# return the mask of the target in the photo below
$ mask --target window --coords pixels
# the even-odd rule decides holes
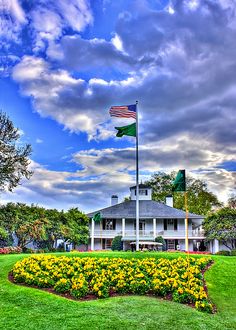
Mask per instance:
[[[139,220],[139,231],[145,231],[145,220]],[[136,230],[136,221],[134,221],[134,230]]]
[[[164,230],[176,230],[174,231],[178,230],[178,228],[177,219],[164,219]]]
[[[146,189],[139,189],[139,195],[146,195],[147,197],[148,193],[148,190]],[[135,190],[135,197],[136,195],[136,188]]]
[[[112,243],[112,239],[102,239],[102,249],[111,249]]]
[[[103,219],[103,230],[115,230],[116,228],[116,219]]]

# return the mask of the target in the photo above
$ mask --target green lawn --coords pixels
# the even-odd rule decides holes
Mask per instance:
[[[217,314],[212,315],[199,312],[189,307],[176,303],[150,297],[129,296],[125,297],[119,297],[90,301],[73,301],[42,291],[12,284],[7,279],[8,273],[16,261],[27,255],[0,255],[0,329],[9,330],[31,329],[38,330],[48,329],[52,330],[109,329],[158,329],[158,327],[180,329],[217,329],[221,330],[230,329],[236,329],[236,257],[213,256],[215,263],[205,274],[210,297],[216,305],[218,310]],[[151,253],[93,253],[85,254],[80,252],[79,256],[85,256],[134,257],[164,257],[173,258],[181,254]],[[71,253],[70,257],[76,255]]]

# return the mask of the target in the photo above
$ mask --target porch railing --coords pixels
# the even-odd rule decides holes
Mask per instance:
[[[158,236],[162,236],[165,238],[169,237],[174,238],[174,237],[179,238],[179,237],[184,238],[185,236],[185,230],[175,230],[157,231],[155,235],[153,231],[141,230],[139,230],[139,237],[142,238],[153,238]],[[136,236],[136,230],[125,230],[124,235],[124,237],[122,234],[122,230],[97,230],[97,228],[94,232],[94,237],[111,238],[115,237],[116,236],[123,236],[123,237],[128,238],[134,239]],[[191,237],[204,237],[204,231],[197,231],[189,230],[188,234],[190,238]],[[90,236],[91,234],[91,229],[90,231]]]
[[[95,229],[94,234],[95,237],[110,238],[117,236],[122,236],[122,232],[121,231],[113,230],[96,230]],[[91,234],[91,229],[90,231],[90,236]]]
[[[164,231],[159,231],[156,236],[163,236],[164,238],[167,237],[185,237],[185,230],[168,230]],[[193,230],[188,230],[188,236],[191,237],[204,237],[204,231],[201,231],[197,232]]]

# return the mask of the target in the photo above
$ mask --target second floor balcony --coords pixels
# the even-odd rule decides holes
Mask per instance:
[[[139,230],[139,235],[140,239],[148,239],[153,240],[155,237],[160,236],[167,239],[175,238],[178,239],[184,239],[185,237],[185,230],[170,230],[156,231],[154,234],[154,231],[144,230]],[[135,239],[136,235],[136,230],[124,230],[126,231],[118,230],[107,230],[101,229],[99,230],[95,229],[94,232],[94,237],[97,238],[113,238],[116,236],[122,236],[123,239],[127,240],[131,239],[131,240]],[[189,238],[204,239],[204,233],[203,231],[199,231],[189,230],[188,233]],[[90,237],[91,235],[91,230],[90,232]]]

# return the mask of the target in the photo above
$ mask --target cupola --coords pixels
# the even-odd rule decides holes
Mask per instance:
[[[139,200],[152,200],[152,188],[146,185],[141,183],[140,185],[139,183]],[[136,200],[136,186],[132,186],[131,188],[130,186],[130,196],[131,200]]]

